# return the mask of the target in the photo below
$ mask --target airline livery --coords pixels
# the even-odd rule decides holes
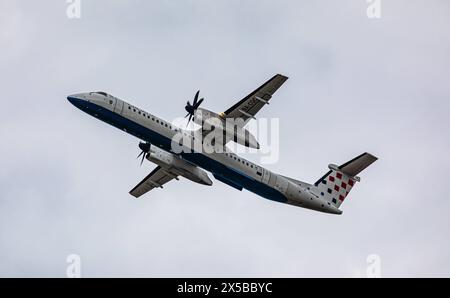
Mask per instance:
[[[357,175],[376,160],[376,157],[368,153],[364,153],[341,165],[330,164],[327,172],[313,184],[300,181],[274,173],[227,150],[225,144],[232,141],[247,147],[259,150],[260,146],[256,139],[245,127],[264,105],[268,105],[273,95],[288,78],[282,75],[276,75],[226,111],[218,114],[198,106],[203,102],[198,91],[192,103],[188,102],[185,108],[189,119],[202,126],[200,134],[180,128],[105,92],[94,92],[77,94],[68,96],[68,100],[75,106],[85,112],[142,140],[138,145],[141,150],[142,162],[146,159],[158,165],[154,170],[129,192],[137,198],[155,188],[161,188],[168,182],[181,176],[194,182],[209,186],[213,183],[206,172],[210,172],[218,180],[238,190],[246,189],[264,198],[279,202],[332,214],[342,214],[340,207],[352,188],[360,179]],[[224,150],[197,150],[191,146],[198,138],[206,135],[211,128],[204,129],[206,123],[213,129],[222,128],[223,135],[222,143]],[[234,126],[230,129],[227,123],[233,119]]]

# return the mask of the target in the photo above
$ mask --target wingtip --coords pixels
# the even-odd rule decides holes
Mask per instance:
[[[140,197],[138,196],[137,195],[133,193],[133,190],[129,192],[129,195],[133,197],[133,199],[136,199]]]
[[[286,80],[290,78],[289,77],[285,75],[278,73],[276,76],[280,77]]]
[[[365,154],[369,156],[375,161],[379,159],[378,157],[368,152],[365,152]]]

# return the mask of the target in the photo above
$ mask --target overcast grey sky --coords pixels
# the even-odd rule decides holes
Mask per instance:
[[[82,19],[67,19],[65,0],[40,1],[0,0],[0,72],[2,113],[0,126],[0,276],[65,276],[67,255],[75,253],[81,256],[82,275],[86,277],[115,276],[254,277],[365,276],[367,255],[378,254],[382,259],[382,276],[450,276],[449,198],[450,143],[449,139],[450,85],[450,3],[445,0],[382,0],[382,19],[367,19],[365,0],[327,1],[209,1],[203,0],[181,1],[82,1]],[[206,99],[203,106],[219,113],[234,103],[277,72],[291,77],[259,116],[280,118],[280,161],[267,167],[272,171],[312,183],[325,172],[329,163],[342,163],[365,151],[375,154],[381,159],[360,175],[362,179],[342,206],[343,216],[332,216],[265,200],[247,191],[239,192],[217,181],[210,188],[183,180],[167,184],[164,190],[156,190],[140,200],[133,200],[127,192],[154,167],[149,162],[140,167],[137,160],[138,140],[75,109],[65,98],[69,94],[101,89],[168,120],[185,115],[184,104],[200,88]]]

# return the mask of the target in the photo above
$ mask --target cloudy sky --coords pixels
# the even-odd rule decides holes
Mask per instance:
[[[368,19],[366,0],[263,1],[207,0],[175,1],[81,1],[81,19],[69,19],[66,14],[67,5],[65,0],[30,1],[0,0],[0,71],[2,115],[0,121],[0,276],[37,277],[66,277],[67,255],[79,254],[83,277],[249,277],[366,276],[367,258],[371,253],[380,256],[382,276],[450,276],[449,198],[450,132],[450,3],[445,0],[382,0],[381,19]],[[312,183],[325,172],[329,163],[342,163],[367,150],[381,158],[361,175],[362,180],[342,206],[344,215],[334,216],[268,201],[246,191],[239,192],[217,181],[210,188],[181,179],[149,194],[141,200],[133,200],[127,192],[155,167],[148,162],[141,167],[136,159],[138,140],[79,111],[65,99],[69,93],[103,90],[168,120],[185,115],[184,104],[200,88],[206,99],[203,106],[218,112],[224,110],[276,73],[281,73],[290,77],[259,116],[280,118],[280,157],[278,162],[267,166],[269,170]]]

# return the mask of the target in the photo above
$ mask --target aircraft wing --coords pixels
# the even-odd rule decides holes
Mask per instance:
[[[163,188],[162,186],[173,179],[177,179],[177,175],[171,173],[165,170],[158,166],[145,178],[136,186],[130,191],[131,195],[137,198],[143,195],[154,188],[158,187]]]
[[[255,116],[258,112],[264,105],[269,104],[269,101],[273,95],[281,86],[288,78],[288,77],[278,74],[272,78],[265,83],[260,87],[248,95],[226,111],[220,115],[226,118],[241,118],[247,123],[250,119],[255,118]]]

